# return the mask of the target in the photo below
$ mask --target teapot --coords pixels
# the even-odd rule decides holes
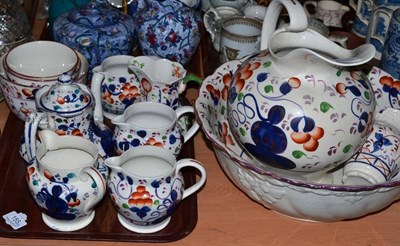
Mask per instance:
[[[95,215],[94,208],[102,199],[106,191],[106,178],[109,174],[100,172],[100,170],[109,170],[106,168],[99,168],[101,164],[98,161],[98,150],[96,146],[88,140],[77,136],[59,136],[51,130],[44,130],[39,133],[41,143],[36,149],[36,141],[31,142],[35,158],[31,160],[27,170],[26,177],[29,189],[33,198],[43,213],[42,216],[44,223],[53,229],[61,231],[74,231],[82,228],[88,225],[93,220]]]
[[[264,165],[297,172],[310,173],[329,169],[343,163],[357,152],[365,142],[372,128],[375,105],[374,93],[366,75],[356,67],[373,59],[375,48],[366,43],[353,50],[345,49],[307,26],[307,17],[301,4],[295,0],[273,0],[268,7],[263,24],[260,52],[241,60],[238,69],[231,75],[231,79],[221,95],[227,92],[228,121],[234,136],[244,150]],[[279,15],[284,6],[290,16],[290,22],[276,29]]]
[[[101,145],[101,156],[112,155],[112,132],[103,124],[95,124],[93,118],[95,106],[95,100],[89,88],[83,84],[74,82],[69,74],[64,74],[59,77],[57,82],[51,86],[42,86],[36,93],[35,98],[35,102],[37,110],[31,113],[31,117],[29,117],[25,123],[25,142],[34,141],[38,129],[47,129],[52,130],[59,135],[71,135],[80,136],[88,139],[97,144]],[[31,145],[28,149],[28,159],[31,160],[34,156],[35,146]]]

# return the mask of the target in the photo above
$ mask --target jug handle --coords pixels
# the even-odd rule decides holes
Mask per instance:
[[[289,18],[289,24],[284,26],[283,29],[287,31],[296,32],[300,32],[306,30],[308,26],[308,22],[306,14],[301,3],[296,0],[274,0],[268,5],[267,12],[264,18],[262,29],[261,39],[262,41],[260,46],[261,50],[267,49],[269,45],[269,40],[276,28],[281,10],[284,6],[288,12]]]
[[[83,181],[87,181],[92,182],[88,179],[94,180],[93,181],[96,185],[98,189],[98,191],[95,197],[85,206],[84,211],[87,215],[88,214],[92,211],[94,206],[98,204],[101,201],[105,194],[106,190],[106,181],[104,177],[100,174],[100,172],[93,167],[88,167],[84,169],[81,171],[85,173],[89,176],[86,180],[82,180],[82,177],[81,180]]]
[[[374,10],[369,21],[368,34],[366,39],[366,43],[370,43],[370,39],[373,38],[377,39],[381,44],[383,48],[383,46],[385,42],[385,37],[380,36],[382,35],[378,35],[374,32],[377,30],[377,25],[381,23],[380,18],[381,17],[381,19],[386,19],[390,20],[391,19],[393,14],[393,10],[389,8],[385,7],[380,7],[375,9]],[[388,31],[388,24],[386,27],[386,34]],[[386,18],[383,18],[381,16],[386,16]]]
[[[303,7],[304,10],[307,16],[311,17],[315,17],[315,15],[310,13],[308,9],[308,5],[314,6],[314,10],[317,6],[317,2],[316,2],[312,0],[304,2]]]
[[[24,131],[25,143],[27,151],[28,162],[29,162],[34,158],[36,157],[36,147],[37,149],[36,142],[36,135],[38,126],[40,122],[45,116],[47,114],[40,112],[32,112],[28,117],[25,123]]]
[[[220,50],[220,46],[219,42],[220,36],[220,31],[218,27],[217,21],[221,20],[223,18],[222,17],[214,7],[210,6],[210,7],[206,12],[203,18],[203,20],[205,28],[209,33],[210,34],[212,43],[215,49],[218,51]],[[209,15],[209,13],[213,13],[213,15]]]
[[[103,73],[99,72],[94,72],[93,75],[91,85],[91,90],[95,100],[94,118],[94,122],[97,124],[98,123],[102,123],[103,121],[103,112],[101,94],[101,85],[104,79],[105,79],[105,75]]]
[[[184,192],[183,193],[182,200],[189,196],[201,188],[204,184],[206,180],[206,172],[203,166],[197,161],[193,159],[188,158],[182,159],[177,162],[177,167],[175,173],[176,176],[182,168],[187,167],[192,167],[196,169],[200,172],[200,179],[194,184],[188,188],[185,188]]]
[[[185,143],[192,137],[193,137],[198,130],[199,128],[197,121],[194,121],[193,125],[190,127],[184,135],[183,137],[184,139],[184,143]],[[194,115],[194,108],[191,106],[181,106],[183,107],[178,107],[176,110],[177,117],[179,118],[183,115],[187,113],[193,113]]]

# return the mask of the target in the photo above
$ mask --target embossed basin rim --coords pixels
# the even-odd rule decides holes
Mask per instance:
[[[245,169],[250,170],[262,176],[268,176],[275,179],[288,184],[296,186],[301,187],[312,189],[316,189],[336,191],[341,192],[352,192],[371,191],[379,189],[388,188],[395,188],[400,185],[400,180],[393,181],[381,183],[373,185],[361,186],[356,186],[334,185],[313,183],[287,178],[270,171],[268,171],[258,168],[250,163],[246,161],[239,156],[231,150],[227,149],[221,141],[217,137],[217,136],[209,132],[206,128],[212,129],[209,123],[208,118],[206,122],[201,122],[201,111],[205,110],[198,105],[203,94],[205,94],[201,92],[206,90],[207,81],[212,81],[212,78],[216,76],[223,68],[228,66],[235,67],[235,64],[240,64],[248,58],[246,57],[238,61],[239,60],[235,60],[225,63],[215,70],[214,74],[211,75],[204,79],[202,86],[199,92],[199,99],[196,100],[195,111],[196,119],[201,126],[204,133],[207,139],[212,142],[213,146],[219,149],[231,159],[235,164],[240,166]],[[214,81],[214,83],[221,82],[221,78],[219,81]],[[207,115],[209,114],[206,111],[202,112]],[[205,124],[209,126],[205,127]]]

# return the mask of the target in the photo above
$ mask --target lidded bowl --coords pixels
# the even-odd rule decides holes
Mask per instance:
[[[47,112],[51,112],[68,117],[78,115],[90,108],[93,108],[94,102],[93,96],[90,91],[86,86],[82,84],[76,83],[72,80],[71,76],[67,74],[64,74],[59,77],[58,82],[50,87],[46,86],[41,88],[36,94],[36,103],[37,107]]]

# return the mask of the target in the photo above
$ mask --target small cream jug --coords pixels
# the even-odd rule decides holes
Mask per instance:
[[[26,179],[33,198],[42,211],[42,218],[45,224],[51,228],[60,231],[73,231],[78,230],[90,224],[95,215],[94,207],[101,201],[106,191],[106,173],[100,173],[98,168],[98,150],[94,144],[88,140],[77,136],[59,136],[54,132],[50,130],[43,130],[39,132],[41,143],[36,150],[35,138],[28,142],[34,151],[35,158],[31,159],[30,164],[27,168]]]

